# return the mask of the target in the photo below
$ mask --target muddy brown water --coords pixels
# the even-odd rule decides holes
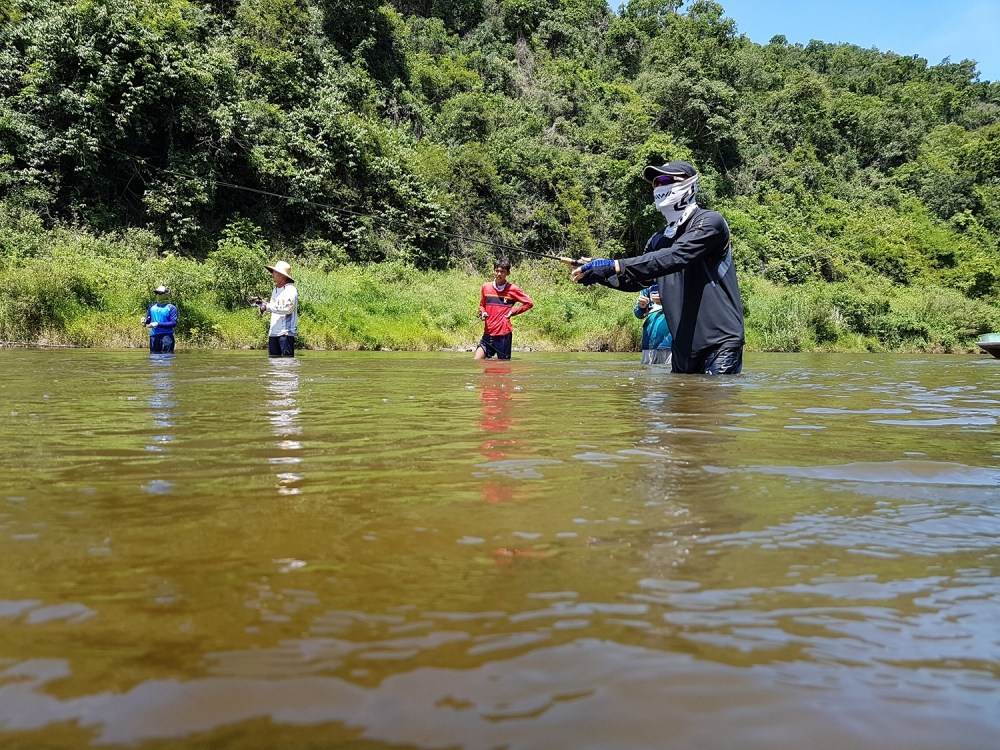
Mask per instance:
[[[732,379],[679,376],[637,364],[638,355],[522,354],[509,363],[475,363],[465,354],[303,352],[296,360],[269,360],[259,352],[190,352],[157,359],[136,351],[0,351],[3,449],[0,470],[0,746],[7,748],[496,748],[552,750],[668,748],[997,748],[1000,732],[1000,361],[978,356],[746,355],[746,374]]]

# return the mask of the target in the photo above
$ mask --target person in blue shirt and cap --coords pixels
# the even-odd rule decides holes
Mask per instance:
[[[643,178],[652,185],[653,203],[666,220],[666,226],[650,237],[641,256],[621,259],[580,259],[583,263],[572,271],[572,280],[585,285],[598,283],[620,291],[637,292],[653,283],[658,285],[667,322],[673,337],[671,366],[674,373],[732,374],[741,373],[744,341],[743,309],[730,240],[729,225],[719,213],[699,207],[696,200],[699,175],[692,165],[684,161],[671,161],[661,165],[649,165],[643,171]]]
[[[166,286],[160,285],[153,290],[157,298],[148,308],[142,322],[150,331],[149,350],[151,354],[173,354],[175,345],[174,332],[178,317],[178,312],[176,306],[165,299],[170,292]]]

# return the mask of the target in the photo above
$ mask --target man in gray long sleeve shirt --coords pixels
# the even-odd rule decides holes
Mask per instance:
[[[641,256],[619,260],[599,259],[589,261],[572,271],[572,279],[586,285],[597,283],[626,292],[637,292],[653,283],[658,283],[666,317],[673,336],[672,353],[672,371],[680,373],[733,374],[741,372],[744,331],[742,304],[734,264],[728,224],[720,214],[700,207],[695,203],[698,176],[692,165],[682,161],[675,161],[659,166],[646,166],[642,176],[653,185],[654,203],[667,220],[667,226],[650,237]]]

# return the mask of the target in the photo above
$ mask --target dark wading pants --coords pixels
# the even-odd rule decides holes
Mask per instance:
[[[292,335],[284,335],[280,336],[270,336],[268,339],[268,350],[269,356],[276,357],[294,357],[294,347],[295,337]]]
[[[696,357],[685,358],[679,357],[677,352],[673,351],[672,362],[672,372],[677,373],[718,375],[729,374],[739,374],[742,370],[742,356],[743,346],[726,348],[722,347],[710,350]]]
[[[164,334],[150,335],[149,350],[151,354],[164,353],[174,353],[174,349],[175,343],[173,335],[169,332]]]

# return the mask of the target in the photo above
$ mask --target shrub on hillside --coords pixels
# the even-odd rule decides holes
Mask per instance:
[[[260,236],[260,229],[249,220],[239,220],[227,226],[223,233],[223,237],[218,243],[218,249],[208,254],[208,263],[212,275],[214,291],[220,305],[230,311],[247,306],[248,298],[268,286],[265,268],[267,244]]]

